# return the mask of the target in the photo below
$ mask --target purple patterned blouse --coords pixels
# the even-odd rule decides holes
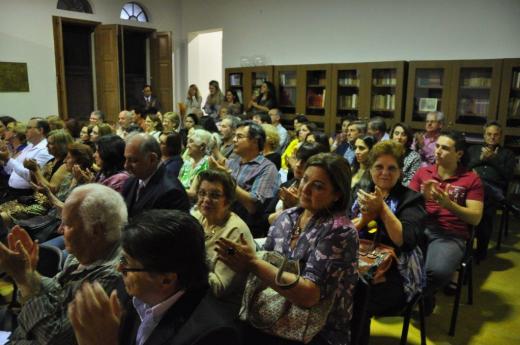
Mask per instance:
[[[315,283],[321,290],[321,299],[336,293],[336,299],[328,318],[326,326],[319,335],[327,340],[331,344],[350,344],[350,321],[352,314],[354,288],[358,280],[357,265],[359,244],[357,231],[348,217],[340,213],[333,215],[312,217],[292,250],[290,246],[291,234],[299,216],[303,212],[303,208],[296,207],[285,210],[277,219],[270,229],[263,249],[269,251],[276,251],[291,259],[300,261],[301,276]]]

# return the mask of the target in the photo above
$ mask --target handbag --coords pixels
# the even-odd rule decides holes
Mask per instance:
[[[240,320],[249,322],[254,327],[266,333],[285,339],[307,343],[324,328],[335,299],[335,294],[322,300],[316,305],[310,308],[305,308],[294,305],[283,296],[273,289],[269,287],[259,278],[251,273],[248,277],[239,314]],[[275,283],[278,287],[287,289],[293,286],[298,282],[300,275],[299,261],[290,260],[277,252],[264,252],[256,254],[260,257],[278,268]],[[287,283],[280,282],[284,272],[294,273],[298,278],[293,282]]]
[[[15,220],[15,223],[20,226],[26,230],[33,240],[37,240],[42,243],[55,237],[59,235],[56,231],[60,225],[61,220],[54,215],[50,214],[46,214],[48,215],[37,216],[26,219],[21,219]]]
[[[386,281],[385,277],[385,273],[389,270],[393,263],[398,261],[394,248],[379,243],[379,239],[381,230],[377,230],[374,240],[360,239],[359,242],[359,249],[358,270],[361,277],[371,284],[378,284]]]

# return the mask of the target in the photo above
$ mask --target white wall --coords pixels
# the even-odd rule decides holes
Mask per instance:
[[[223,67],[240,67],[240,56],[265,55],[267,64],[274,65],[402,60],[467,59],[520,57],[520,0],[294,0],[271,0],[255,1],[233,0],[182,0],[183,33],[219,27],[223,27]]]
[[[124,21],[119,19],[120,9],[126,1],[114,0],[89,0],[92,6],[94,14],[86,14],[56,9],[57,0],[18,0],[14,1],[2,1],[0,15],[0,61],[11,62],[26,62],[28,66],[28,72],[30,93],[0,93],[0,114],[10,115],[20,119],[26,119],[32,116],[39,115],[57,114],[58,110],[52,16],[58,16],[98,21],[104,24],[121,24],[150,27],[163,31],[171,31],[180,35],[181,30],[180,11],[177,1],[149,0],[141,2],[150,15],[150,23],[146,24]],[[175,45],[175,49],[179,50],[181,46]]]
[[[209,80],[216,80],[222,86],[223,67],[222,69],[222,31],[218,31],[189,34],[188,53],[188,80],[192,83],[198,85],[203,101],[209,93],[208,84]]]

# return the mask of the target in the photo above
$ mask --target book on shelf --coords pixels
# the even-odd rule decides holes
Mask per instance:
[[[518,89],[520,89],[520,71],[514,71],[513,74],[512,83],[512,87]]]
[[[319,107],[324,108],[325,106],[326,90],[324,90],[320,93],[316,92],[312,90],[309,90],[308,93],[307,101],[307,105],[310,107]]]
[[[384,110],[391,111],[395,110],[395,95],[393,94],[388,94],[384,95],[375,95],[372,100],[372,109],[375,110]]]
[[[509,112],[508,117],[520,117],[520,98],[511,97],[509,101],[509,108],[508,106]]]
[[[338,108],[341,109],[357,109],[357,104],[358,98],[357,94],[354,94],[350,95],[340,95],[339,98],[339,104]]]
[[[478,72],[470,72],[468,76],[463,77],[462,84],[463,87],[491,87],[491,78],[486,76],[487,77],[482,77],[482,73]]]
[[[489,99],[466,98],[460,99],[459,108],[459,114],[462,115],[478,116],[483,117],[487,117],[489,109],[489,105],[490,103]]]
[[[237,94],[238,99],[241,104],[244,104],[243,95],[242,90],[238,89],[239,90],[235,90]]]
[[[419,111],[424,112],[436,111],[437,109],[438,103],[438,99],[436,98],[420,98],[419,101]]]
[[[239,74],[230,74],[229,79],[230,77],[230,86],[234,86],[239,87],[241,86],[241,75]]]

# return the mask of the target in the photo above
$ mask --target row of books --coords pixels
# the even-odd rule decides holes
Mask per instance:
[[[395,95],[393,94],[388,94],[384,95],[377,95],[373,96],[372,101],[372,109],[377,110],[394,110],[395,108]]]
[[[281,74],[280,75],[280,84],[283,86],[296,86],[297,82],[296,76],[295,75]]]
[[[513,74],[512,83],[512,87],[515,88],[520,89],[520,71],[514,71]]]
[[[509,101],[509,105],[508,110],[509,110],[508,115],[510,117],[520,117],[520,98],[516,98],[512,97]]]
[[[442,82],[439,75],[439,77],[417,78],[417,86],[420,87],[442,87]]]
[[[314,90],[309,90],[307,97],[307,105],[311,107],[325,107],[325,104],[326,90],[323,90],[322,93],[318,93],[313,91]]]
[[[491,78],[487,77],[471,77],[467,78],[463,78],[462,82],[462,86],[467,87],[491,87]]]
[[[341,86],[359,86],[359,79],[350,77],[343,77],[338,79],[338,85]]]
[[[490,102],[489,99],[464,98],[460,100],[459,107],[459,114],[464,115],[472,115],[476,116],[487,117],[489,110],[489,106]]]
[[[377,86],[395,86],[397,83],[397,79],[394,77],[385,77],[381,78],[373,78],[373,84]]]
[[[358,105],[358,96],[357,94],[353,94],[351,95],[340,95],[338,98],[338,103],[339,103],[338,107],[341,109],[356,109]]]

